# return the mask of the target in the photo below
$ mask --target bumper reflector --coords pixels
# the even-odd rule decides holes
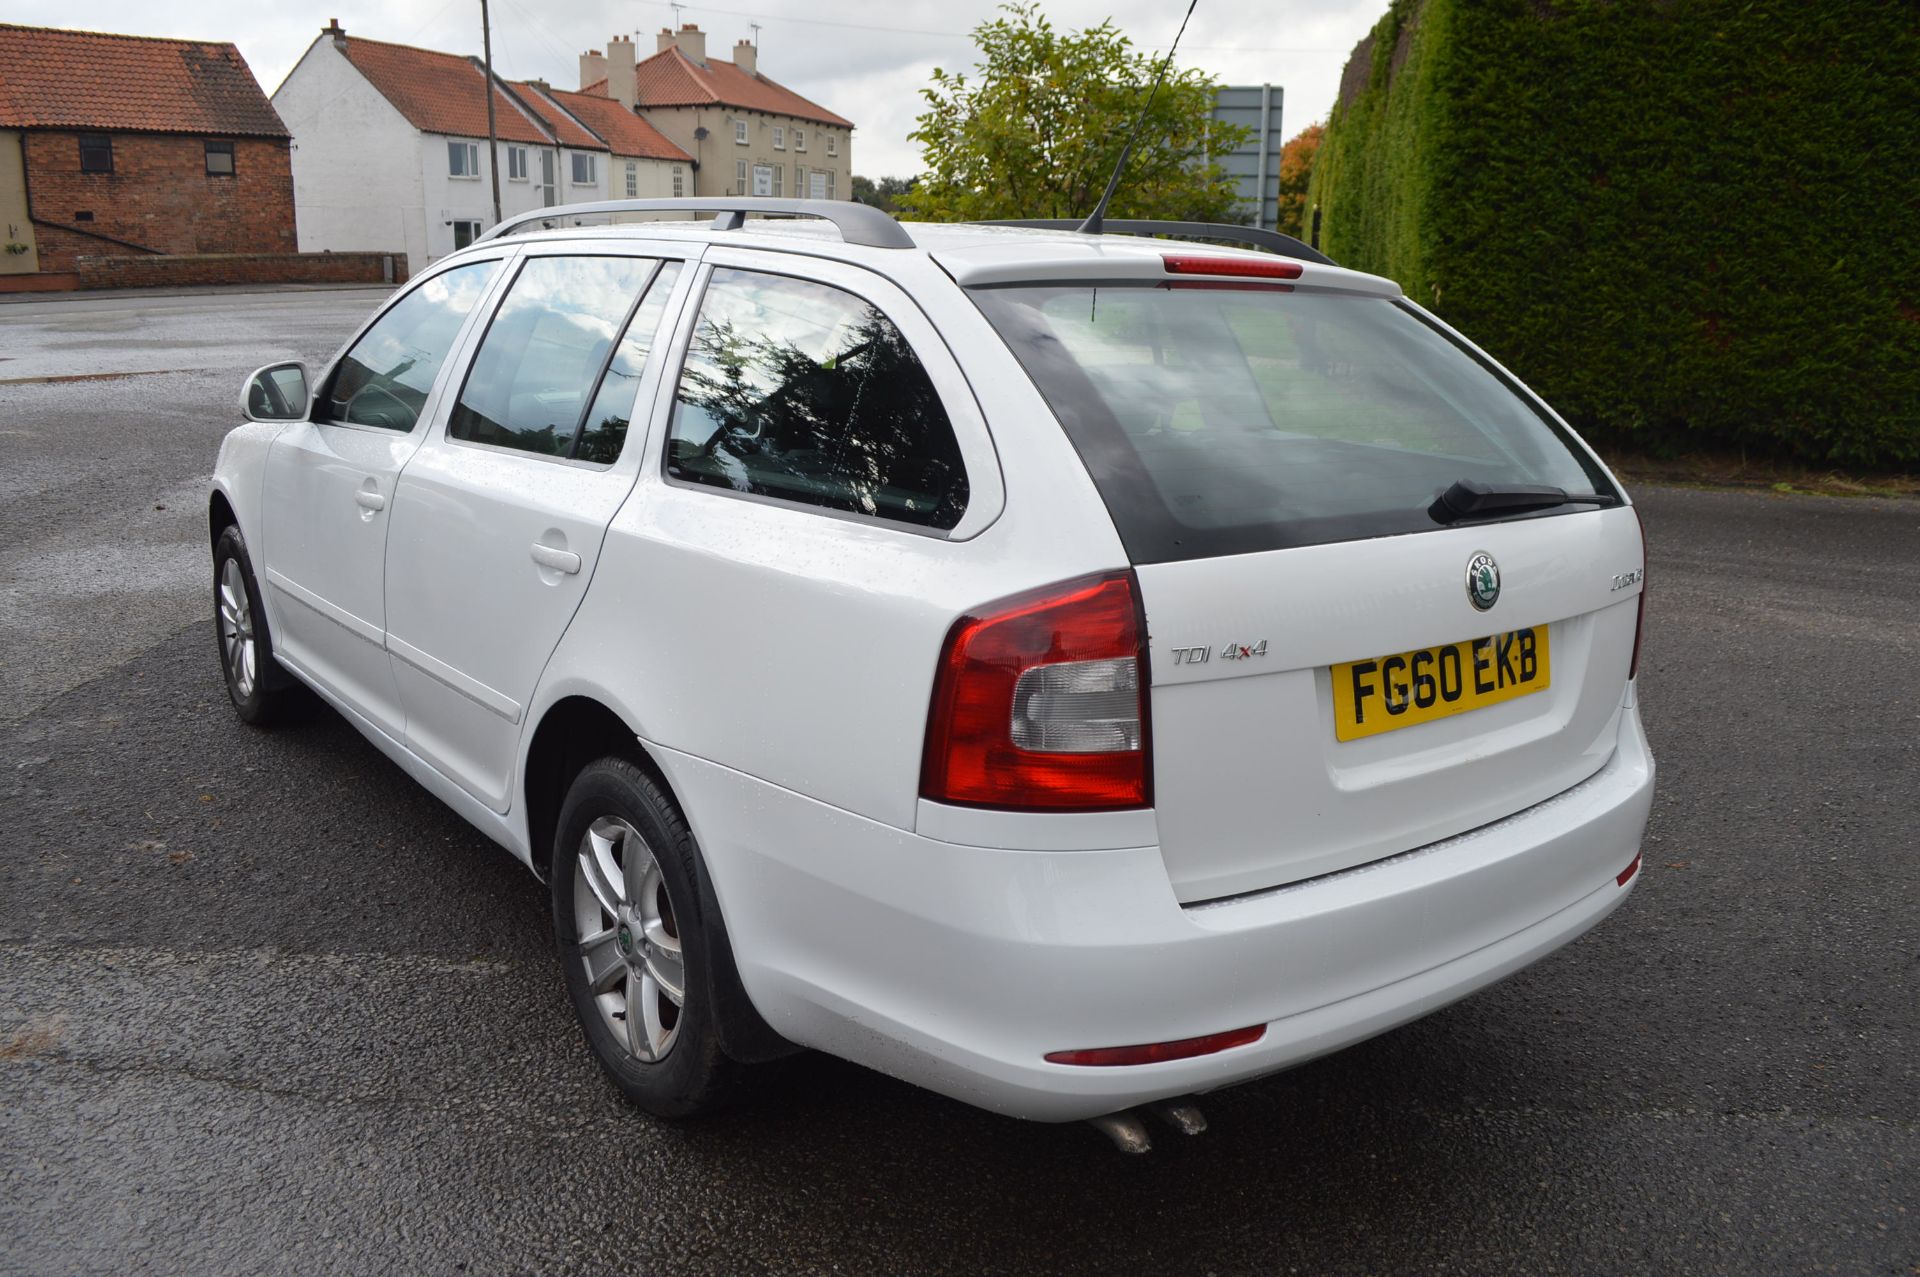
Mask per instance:
[[[1051,1063],[1081,1066],[1124,1066],[1171,1061],[1211,1054],[1258,1041],[1264,1036],[1266,1027],[1262,1024],[1239,1029],[1174,1041],[1130,1046],[1069,1050],[1048,1053],[1044,1058]]]
[[[1641,854],[1637,852],[1635,857],[1629,865],[1616,876],[1617,885],[1624,887],[1634,876],[1639,870],[1641,863]]]

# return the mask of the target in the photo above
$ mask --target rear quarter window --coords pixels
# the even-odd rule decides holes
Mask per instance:
[[[876,306],[842,288],[769,273],[722,267],[709,280],[679,384],[669,440],[667,473],[682,482],[943,531],[960,523],[970,496],[968,477],[950,420],[932,380],[904,335]]]

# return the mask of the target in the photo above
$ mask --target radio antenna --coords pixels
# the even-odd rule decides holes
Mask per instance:
[[[1191,0],[1173,44],[1161,64],[1149,96],[1136,119],[1103,194],[1095,208],[1078,229],[1082,234],[1101,234],[1105,214],[1127,164],[1140,128],[1151,108],[1188,22],[1197,4],[1197,0]]]

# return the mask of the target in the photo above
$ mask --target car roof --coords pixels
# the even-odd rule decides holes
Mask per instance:
[[[961,286],[1038,281],[1165,279],[1167,254],[1273,263],[1277,255],[1233,245],[1153,238],[1130,234],[1088,234],[1078,231],[992,223],[899,223],[913,245],[904,249],[848,242],[839,226],[811,217],[752,217],[737,229],[716,229],[713,217],[688,218],[632,212],[609,224],[531,228],[480,242],[453,255],[458,258],[504,244],[597,241],[643,238],[801,253],[873,266],[896,261],[905,253],[929,257]],[[1294,286],[1357,295],[1396,297],[1404,295],[1393,280],[1318,262],[1287,259],[1301,270]],[[556,219],[569,216],[565,205],[547,213]]]

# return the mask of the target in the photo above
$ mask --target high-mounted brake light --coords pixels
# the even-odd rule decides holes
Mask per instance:
[[[1304,272],[1301,263],[1292,260],[1179,254],[1164,254],[1164,270],[1170,274],[1184,274],[1281,279],[1299,279]]]
[[[923,758],[921,796],[940,802],[1017,810],[1104,810],[1147,806],[1151,800],[1145,657],[1138,594],[1130,571],[1077,580],[998,602],[959,619],[948,634],[937,671]]]
[[[1129,1046],[1058,1051],[1049,1053],[1044,1058],[1051,1063],[1084,1066],[1116,1066],[1146,1064],[1191,1058],[1215,1053],[1255,1042],[1264,1037],[1266,1026],[1262,1024],[1198,1037],[1166,1042]]]

